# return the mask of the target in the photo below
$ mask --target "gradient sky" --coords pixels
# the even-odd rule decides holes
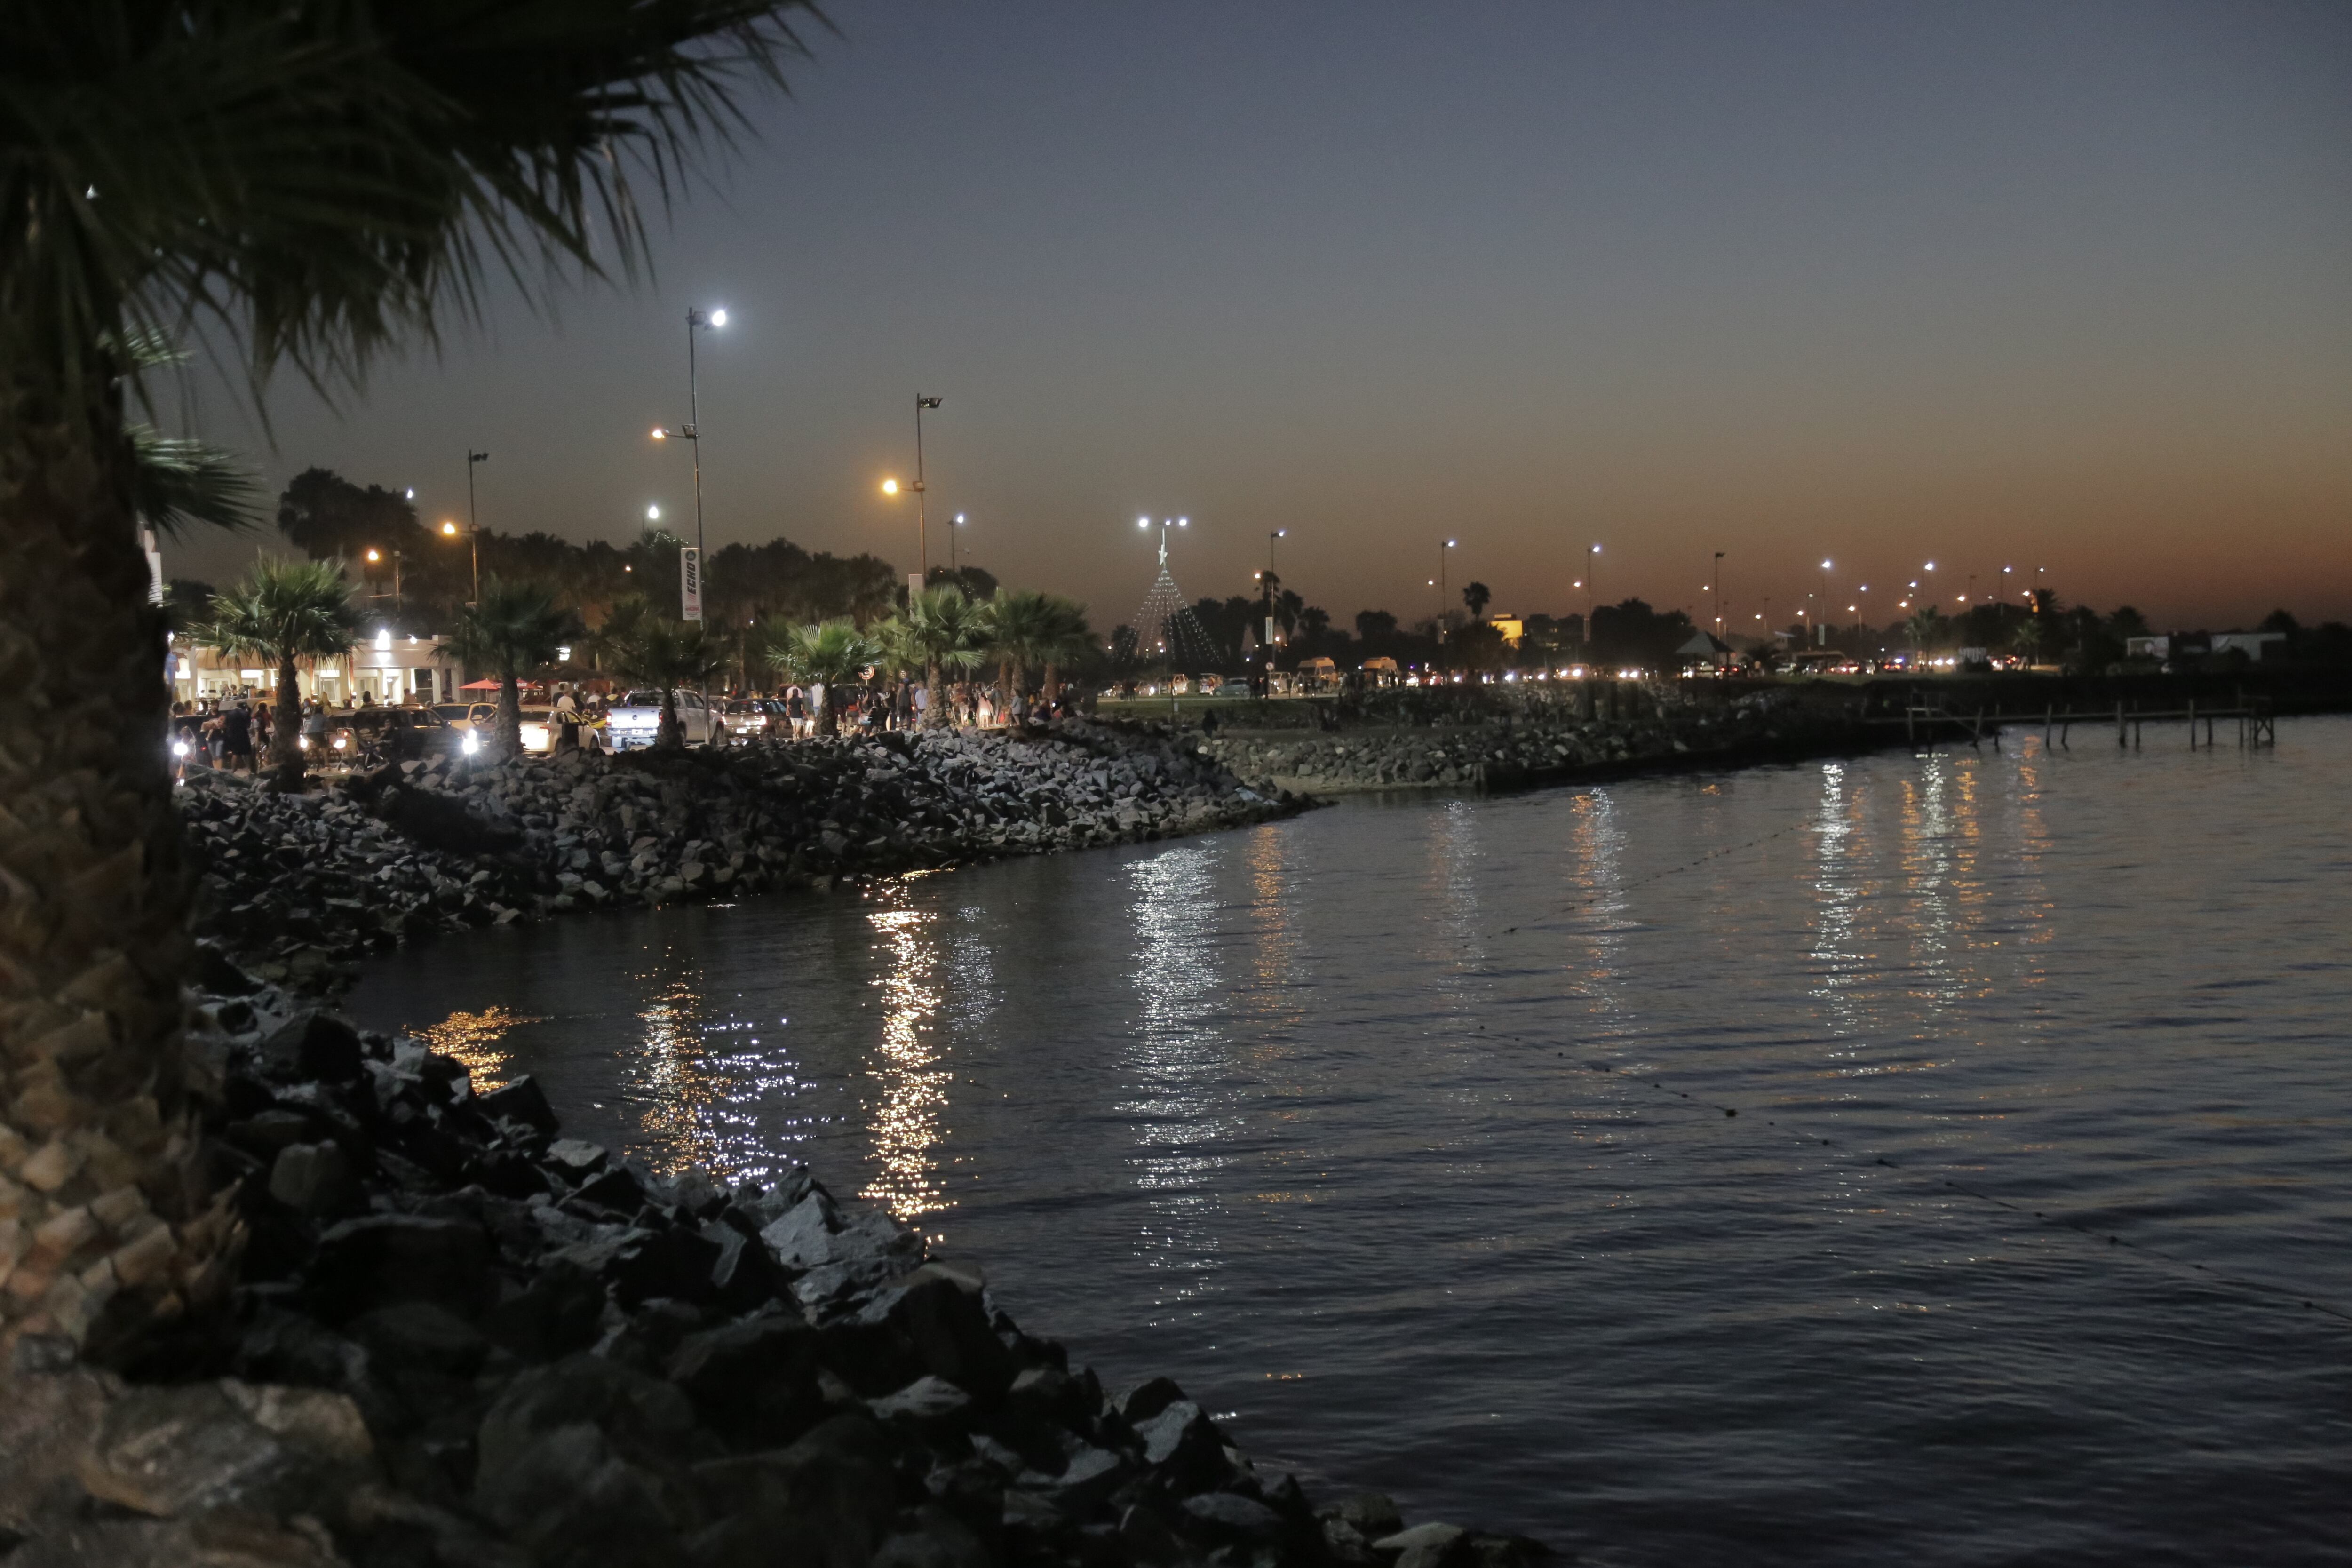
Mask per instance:
[[[925,426],[934,512],[966,510],[965,554],[1009,579],[1082,596],[1103,628],[1129,616],[1153,574],[1138,513],[1190,514],[1175,572],[1188,595],[1246,592],[1278,526],[1284,579],[1345,622],[1362,606],[1427,615],[1440,541],[1459,538],[1449,575],[1489,583],[1501,610],[1580,611],[1583,547],[1602,543],[1601,592],[1699,612],[1715,550],[1736,618],[1787,619],[1831,557],[1835,608],[1868,581],[1874,604],[1934,558],[1945,606],[2011,563],[2074,601],[2137,604],[2160,624],[2227,626],[2284,605],[2308,619],[2352,616],[2352,7],[2336,4],[1066,4],[839,0],[792,98],[761,104],[759,137],[676,213],[642,287],[566,290],[549,319],[501,295],[483,331],[383,370],[337,413],[286,381],[271,399],[271,438],[224,397],[200,398],[194,423],[257,454],[272,488],[312,462],[365,482],[416,486],[429,521],[463,511],[467,445],[493,454],[479,473],[484,525],[625,540],[652,501],[690,516],[686,456],[645,433],[685,416],[684,310],[696,302],[731,312],[699,362],[710,543],[772,537],[914,565],[914,512],[877,485],[911,473],[913,393],[946,398]],[[169,570],[226,576],[251,543],[176,548]]]

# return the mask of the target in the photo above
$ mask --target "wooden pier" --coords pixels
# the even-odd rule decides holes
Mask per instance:
[[[2040,724],[2045,746],[2071,749],[2071,728],[2113,725],[2117,747],[2140,748],[2146,724],[2185,722],[2191,750],[2217,745],[2217,724],[2233,723],[2236,745],[2242,748],[2276,745],[2275,714],[2267,701],[2241,697],[2232,706],[2200,706],[2192,700],[2179,709],[2143,709],[2118,701],[2112,712],[2095,710],[2060,712],[2052,705],[2040,713],[1977,710],[1973,713],[1955,712],[1939,704],[1910,704],[1900,718],[1885,714],[1866,719],[1864,722],[1905,725],[1906,740],[1930,742],[1948,734],[1979,747],[1989,738],[1998,751],[2001,727]]]

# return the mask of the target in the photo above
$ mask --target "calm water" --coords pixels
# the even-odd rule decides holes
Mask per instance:
[[[920,1221],[946,1252],[979,1258],[1014,1312],[1119,1382],[1167,1371],[1227,1418],[1254,1451],[1316,1483],[1389,1489],[1414,1514],[1520,1529],[1609,1563],[2286,1563],[2352,1562],[2352,721],[2285,722],[2275,752],[2196,752],[2171,730],[2132,754],[2095,735],[2051,754],[2038,742],[1490,799],[1354,803],[1260,830],[916,878],[861,894],[610,916],[441,942],[385,961],[353,999],[371,1025],[438,1031],[493,1074],[537,1073],[575,1131],[753,1174],[795,1159]]]

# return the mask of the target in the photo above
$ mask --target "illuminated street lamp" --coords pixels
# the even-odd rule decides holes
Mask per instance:
[[[478,529],[469,525],[463,528],[454,520],[445,520],[440,531],[446,538],[467,537],[472,548],[472,567],[473,595],[468,604],[478,603],[479,573]]]
[[[1447,564],[1451,550],[1457,547],[1458,542],[1449,538],[1444,542],[1440,552],[1440,575],[1437,581],[1438,609],[1436,629],[1438,641],[1442,644],[1445,636],[1445,618],[1448,612],[1446,584]]]
[[[950,532],[950,578],[958,578],[957,552],[958,531],[967,523],[966,514],[958,511],[952,518]]]
[[[696,331],[725,327],[729,314],[723,308],[707,312],[698,307],[689,307],[686,312],[689,365],[689,420],[675,429],[656,426],[650,432],[655,441],[681,438],[691,443],[696,521],[695,549],[698,564],[698,583],[707,587],[707,571],[702,488],[699,462],[698,420],[698,384],[696,351]],[[695,605],[692,618],[700,620],[699,605]]]
[[[402,584],[402,568],[403,553],[396,548],[391,552],[394,580],[394,595],[396,612],[403,605]],[[382,552],[376,548],[371,547],[366,552],[365,559],[371,565],[379,563],[383,560]]]

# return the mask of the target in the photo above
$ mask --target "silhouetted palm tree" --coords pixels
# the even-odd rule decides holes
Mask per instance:
[[[707,636],[702,624],[665,620],[648,615],[637,617],[614,651],[620,669],[634,682],[659,689],[661,712],[656,744],[658,750],[677,750],[686,743],[675,698],[680,688],[700,688],[723,668],[728,659],[722,646]]]
[[[1092,654],[1097,646],[1086,616],[1086,605],[1061,595],[1048,595],[1045,624],[1039,646],[1043,666],[1042,692],[1048,703],[1058,698],[1060,668]]]
[[[561,265],[633,273],[645,244],[628,176],[648,173],[667,195],[702,137],[740,121],[741,85],[777,73],[798,42],[777,19],[792,0],[407,0],[385,5],[305,0],[96,0],[0,6],[0,654],[19,721],[0,760],[0,795],[11,815],[0,867],[15,910],[0,928],[0,1071],[10,1089],[0,1146],[81,1150],[75,1176],[16,1203],[26,1236],[63,1215],[109,1215],[19,1258],[0,1298],[0,1344],[34,1331],[126,1350],[152,1314],[179,1315],[223,1298],[236,1221],[226,1194],[214,1199],[180,1065],[181,983],[192,955],[181,845],[163,749],[163,625],[131,524],[142,500],[128,404],[138,396],[137,342],[204,315],[248,350],[255,383],[289,360],[317,384],[345,386],[374,355],[471,311],[491,270],[531,288]],[[68,1058],[53,1042],[69,1025],[79,1044]]]
[[[816,734],[828,736],[836,733],[836,689],[857,679],[863,669],[875,661],[878,651],[850,620],[845,618],[788,627],[780,641],[767,651],[768,661],[800,681],[818,683],[821,688],[814,716]]]
[[[451,626],[447,647],[468,669],[494,672],[500,681],[493,743],[501,754],[511,758],[520,752],[520,679],[557,661],[561,649],[583,633],[576,614],[558,605],[553,592],[537,584],[505,582],[494,577],[484,580],[478,603],[458,611]]]
[[[239,584],[215,596],[207,621],[192,633],[197,642],[229,657],[274,665],[277,673],[273,755],[279,790],[298,793],[303,785],[304,758],[299,742],[300,698],[297,665],[301,661],[341,657],[354,645],[362,614],[352,601],[352,586],[337,563],[263,557]]]
[[[905,611],[880,637],[905,662],[924,671],[928,699],[923,722],[925,728],[944,728],[950,718],[941,681],[943,671],[963,676],[983,662],[984,628],[980,606],[958,586],[942,584],[912,595]]]

